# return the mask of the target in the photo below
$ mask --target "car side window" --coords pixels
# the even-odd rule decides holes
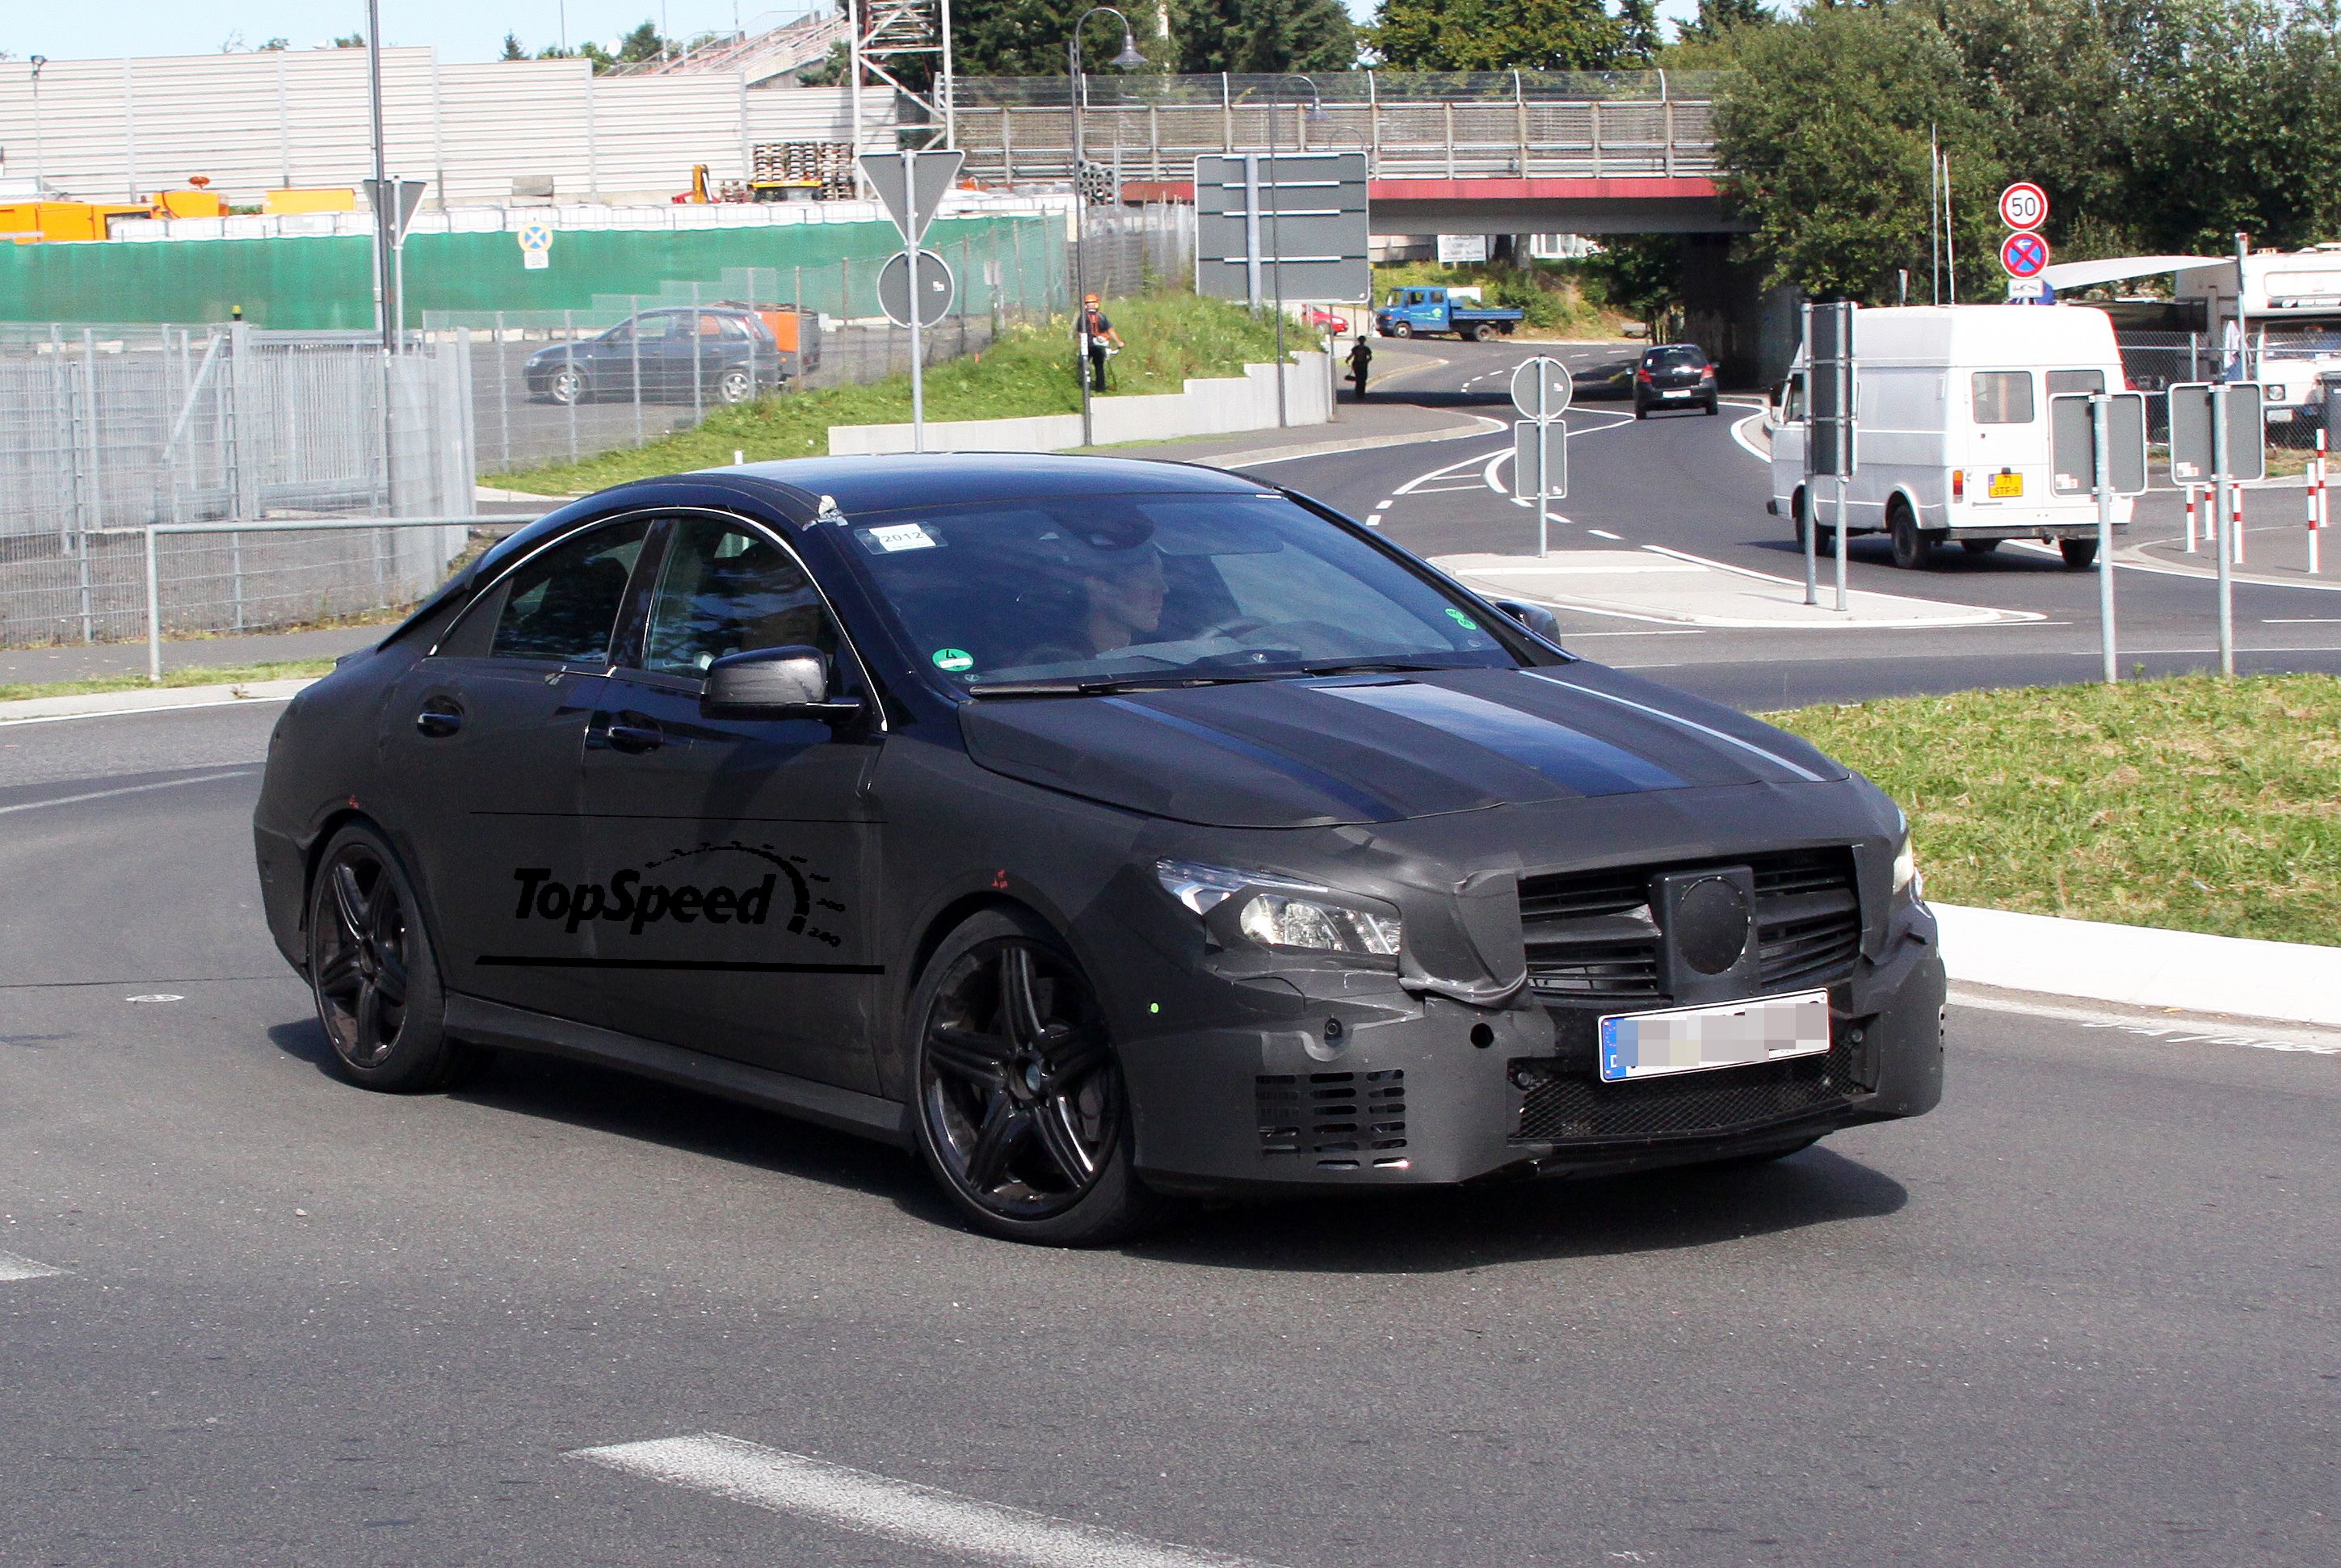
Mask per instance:
[[[653,315],[636,318],[636,334],[643,341],[653,343],[663,341],[672,335],[673,318],[664,315]]]
[[[2027,371],[1986,371],[1972,374],[1972,394],[1975,421],[1981,424],[2030,424],[2036,418],[2032,375]]]
[[[604,664],[633,570],[647,532],[647,522],[632,520],[597,527],[538,554],[511,574],[489,651],[493,657]]]
[[[838,644],[835,630],[814,586],[789,553],[745,527],[711,517],[678,519],[652,605],[643,663],[648,672],[697,678],[716,660],[738,653],[784,645],[810,645],[833,657]]]
[[[1787,392],[1782,417],[1788,422],[1798,422],[1807,418],[1806,399],[1806,383],[1804,375],[1798,375],[1791,377],[1787,384]]]

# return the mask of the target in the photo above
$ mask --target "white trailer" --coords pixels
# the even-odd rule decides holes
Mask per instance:
[[[2047,399],[2060,394],[2124,390],[2125,382],[2111,322],[2103,311],[2078,306],[1957,305],[1863,309],[1856,314],[1858,469],[1839,503],[1838,481],[1805,479],[1807,350],[1800,345],[1790,375],[1773,394],[1770,513],[1794,518],[1798,540],[1817,522],[1826,549],[1840,519],[1849,534],[1888,533],[1898,566],[1922,567],[1936,546],[1956,542],[1970,552],[1987,553],[2011,537],[2055,541],[2069,568],[2090,566],[2097,551],[2096,504],[2090,496],[2053,494]],[[2116,522],[2127,524],[2132,503],[2117,501]]]
[[[2325,244],[2299,252],[2254,251],[2241,258],[2242,325],[2237,314],[2238,271],[2233,264],[2190,268],[2177,275],[2179,299],[2201,301],[2223,375],[2235,379],[2256,379],[2263,386],[2268,423],[2277,425],[2322,415],[2333,379],[2341,378],[2341,244]]]

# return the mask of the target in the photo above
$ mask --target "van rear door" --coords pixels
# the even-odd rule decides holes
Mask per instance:
[[[2029,369],[1976,369],[1965,375],[1967,385],[1953,394],[1967,398],[1969,413],[1967,450],[1964,465],[1968,470],[1966,500],[1978,510],[1978,523],[1992,511],[2037,508],[2050,497],[2047,413],[2038,374]]]

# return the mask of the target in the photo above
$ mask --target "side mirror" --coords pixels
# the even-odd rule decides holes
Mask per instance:
[[[1541,605],[1522,601],[1498,599],[1490,601],[1498,609],[1527,630],[1547,642],[1559,645],[1561,633],[1557,618],[1550,610]]]
[[[859,713],[862,704],[853,700],[832,700],[828,692],[826,655],[809,645],[783,645],[740,653],[714,661],[708,670],[707,685],[700,706],[708,716],[839,719]]]

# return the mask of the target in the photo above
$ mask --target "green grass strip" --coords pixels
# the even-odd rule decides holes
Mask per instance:
[[[2301,674],[2224,681],[2208,676],[1883,700],[1767,715],[1874,779],[1909,813],[1929,897],[1954,904],[2288,942],[2341,945],[2341,677]]]
[[[752,461],[827,454],[829,430],[835,425],[907,423],[911,415],[908,372],[872,384],[770,395],[739,407],[718,409],[693,429],[573,464],[554,464],[485,478],[495,486],[539,494],[577,494],[635,479],[732,464],[735,450]],[[1162,295],[1108,302],[1107,315],[1127,347],[1111,364],[1111,395],[1180,392],[1189,377],[1239,376],[1246,364],[1274,362],[1274,319],[1228,303],[1185,295]],[[931,365],[924,377],[925,414],[932,421],[1024,417],[1080,411],[1070,319],[1046,325],[1010,328],[982,353]],[[1315,347],[1314,335],[1297,326],[1287,330],[1288,351]]]
[[[161,685],[167,688],[256,684],[261,682],[322,676],[334,667],[334,660],[329,658],[229,665],[192,666],[165,670]],[[0,683],[0,702],[104,693],[154,689],[144,673],[45,683]]]

